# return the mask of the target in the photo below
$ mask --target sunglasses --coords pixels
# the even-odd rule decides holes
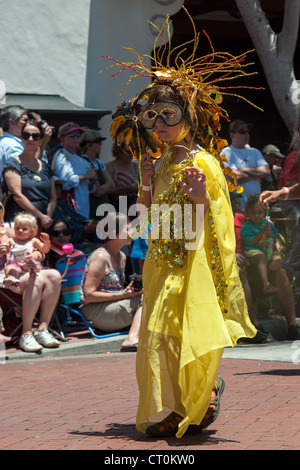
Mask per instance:
[[[73,133],[66,134],[67,137],[72,137],[70,138],[77,137],[81,137],[82,134],[78,132],[76,133],[73,132]]]
[[[170,101],[163,101],[151,104],[142,111],[138,116],[141,122],[146,129],[153,129],[153,128],[158,117],[160,117],[166,125],[170,127],[174,126],[178,124],[182,121],[183,117],[183,111],[181,107],[175,103]]]
[[[244,135],[249,133],[249,130],[244,130],[246,129],[237,131],[237,133],[242,134]]]
[[[52,236],[55,237],[59,237],[61,233],[62,234],[66,236],[71,234],[70,230],[68,229],[65,229],[61,230],[55,230],[52,232]]]
[[[25,140],[29,140],[29,139],[31,136],[34,141],[37,141],[41,139],[41,134],[39,133],[30,133],[25,131],[25,132],[22,133],[22,138]]]

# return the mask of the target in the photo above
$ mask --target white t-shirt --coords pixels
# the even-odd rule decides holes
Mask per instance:
[[[243,168],[243,167],[254,168],[268,165],[262,154],[258,149],[247,146],[243,149],[239,149],[234,147],[231,145],[224,148],[221,153],[223,155],[227,158],[228,163],[224,162],[224,166],[229,166],[233,170],[237,170]],[[243,186],[244,190],[241,194],[241,209],[244,210],[246,201],[250,195],[255,194],[261,194],[261,186],[260,179],[258,178],[240,184]]]

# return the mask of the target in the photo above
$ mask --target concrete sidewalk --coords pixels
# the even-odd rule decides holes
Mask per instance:
[[[43,348],[42,353],[26,353],[20,350],[17,345],[9,347],[6,352],[0,350],[0,361],[6,360],[10,362],[15,361],[62,358],[107,353],[116,353],[120,352],[121,345],[127,335],[122,335],[99,339],[92,337],[90,333],[86,331],[79,332],[67,335],[68,341],[62,342],[59,348],[51,349]],[[226,349],[224,353],[224,357],[239,359],[251,359],[269,361],[276,361],[295,362],[300,361],[300,341],[291,341],[293,342],[282,341],[286,335],[286,325],[283,319],[276,320],[264,320],[261,322],[266,331],[271,334],[272,337],[281,340],[259,345],[245,345]],[[300,319],[296,320],[300,323]]]
[[[19,361],[23,362],[50,359],[74,358],[78,356],[94,356],[106,354],[117,353],[128,355],[130,353],[120,353],[121,344],[127,336],[120,336],[102,339],[91,339],[72,342],[61,343],[60,347],[55,349],[43,348],[42,353],[26,353],[18,349],[14,350],[3,351],[0,357],[0,361],[9,364],[13,362]],[[277,342],[273,342],[259,345],[239,345],[234,348],[226,348],[222,358],[256,360],[293,363],[296,365],[300,363],[300,341],[283,341]]]

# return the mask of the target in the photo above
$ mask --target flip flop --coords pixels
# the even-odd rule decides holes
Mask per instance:
[[[128,347],[121,347],[120,352],[137,352],[138,344],[139,343],[136,343]]]

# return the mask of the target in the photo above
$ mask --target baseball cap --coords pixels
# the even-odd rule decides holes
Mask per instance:
[[[80,146],[83,146],[87,143],[101,142],[105,140],[106,140],[106,138],[101,136],[100,132],[98,130],[94,129],[84,129],[84,132],[81,138],[81,141]]]
[[[78,132],[82,134],[84,133],[84,129],[83,129],[77,124],[73,122],[69,122],[59,127],[58,132],[58,137],[62,137],[60,136],[66,135],[72,132]]]
[[[268,153],[273,154],[280,158],[285,158],[285,156],[280,152],[279,148],[272,144],[268,144],[262,149],[262,153]]]
[[[239,119],[238,120],[232,121],[229,126],[229,132],[231,133],[235,133],[239,131],[241,129],[247,127],[248,129],[248,130],[253,127],[253,124],[244,122],[243,120]]]

